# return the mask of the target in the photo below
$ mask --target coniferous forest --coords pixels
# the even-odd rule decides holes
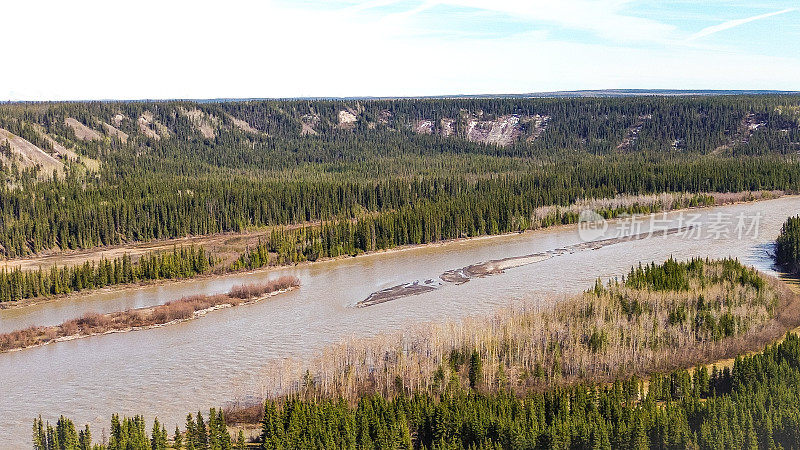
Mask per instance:
[[[112,260],[101,260],[97,263],[88,261],[81,265],[73,266],[53,266],[48,270],[25,271],[17,268],[10,271],[0,270],[0,301],[11,301],[48,296],[52,296],[122,284],[151,280],[187,278],[208,272],[213,264],[213,258],[207,256],[204,247],[187,247],[175,248],[170,252],[152,252],[141,257],[134,263],[128,253]]]
[[[800,272],[800,216],[795,216],[788,219],[784,224],[776,243],[776,258],[777,262],[791,272],[796,273]]]
[[[689,98],[555,99],[480,99],[371,101],[127,102],[5,104],[0,107],[0,128],[39,149],[39,153],[23,152],[18,141],[1,140],[0,169],[0,255],[13,258],[49,250],[65,250],[248,229],[256,227],[371,217],[390,234],[421,234],[426,238],[494,233],[529,228],[535,209],[552,205],[568,206],[579,199],[667,192],[735,192],[755,190],[797,191],[800,174],[796,153],[800,148],[800,98],[793,96],[724,96]]]

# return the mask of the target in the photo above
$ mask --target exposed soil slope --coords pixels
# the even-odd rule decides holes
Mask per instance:
[[[82,123],[76,119],[71,117],[67,117],[64,121],[65,125],[66,125],[73,129],[75,135],[78,139],[85,140],[102,140],[102,135],[98,132],[90,128]]]
[[[46,177],[52,176],[53,170],[62,175],[64,166],[63,162],[53,156],[30,142],[4,129],[0,128],[0,144],[7,143],[10,147],[12,154],[17,157],[17,162],[24,168],[34,167],[38,165],[42,168],[40,175]],[[4,154],[1,158],[7,158]]]

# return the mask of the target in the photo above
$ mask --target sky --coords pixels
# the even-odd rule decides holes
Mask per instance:
[[[69,1],[27,0],[3,2],[0,20],[0,100],[172,99],[456,95],[521,93],[589,89],[739,89],[800,90],[800,1],[540,0],[314,0],[221,1],[145,0],[122,2],[103,0]]]

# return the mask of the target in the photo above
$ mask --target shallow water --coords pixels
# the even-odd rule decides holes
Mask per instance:
[[[444,272],[481,262],[559,249],[582,241],[575,226],[377,254],[257,273],[86,295],[79,298],[0,312],[0,332],[35,324],[55,324],[88,311],[103,312],[154,305],[190,294],[226,292],[233,285],[261,281],[288,274],[300,277],[302,288],[256,304],[213,312],[204,318],[159,329],[92,337],[0,355],[0,440],[2,447],[29,446],[32,419],[39,414],[53,422],[61,413],[73,417],[78,424],[90,422],[98,439],[113,412],[130,415],[157,412],[169,430],[184,422],[186,412],[221,405],[232,399],[263,395],[263,371],[287,357],[308,357],[326,345],[353,336],[365,336],[404,328],[422,321],[451,319],[488,312],[518,299],[552,301],[591,287],[595,279],[625,275],[638,262],[662,261],[672,255],[679,260],[697,256],[717,258],[731,256],[774,275],[769,251],[786,217],[800,213],[800,196],[781,199],[688,212],[699,215],[700,238],[679,234],[617,243],[597,249],[572,252],[460,284],[448,283],[433,291],[364,308],[353,307],[374,292],[400,284],[437,278]],[[757,236],[747,232],[739,239],[735,228],[740,214],[750,226],[756,214],[761,214]],[[688,213],[668,213],[668,227],[683,226]],[[611,222],[604,234],[595,238],[614,237],[628,222]],[[714,223],[728,221],[729,236],[714,239]]]

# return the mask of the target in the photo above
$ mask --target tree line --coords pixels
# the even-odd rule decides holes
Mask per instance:
[[[204,420],[202,413],[198,411],[197,415],[188,414],[183,432],[177,426],[171,438],[165,427],[156,417],[149,433],[143,416],[126,417],[122,418],[115,414],[111,417],[110,434],[106,443],[105,436],[102,443],[93,443],[92,434],[89,425],[77,431],[73,421],[63,416],[58,419],[55,426],[43,421],[41,417],[34,420],[33,431],[33,446],[35,450],[163,450],[167,449],[206,450],[243,450],[247,448],[244,436],[241,430],[235,442],[228,431],[224,414],[221,409],[210,408],[208,416],[208,421]]]
[[[185,278],[208,273],[214,262],[214,258],[208,255],[203,247],[182,247],[165,252],[151,252],[141,257],[134,263],[128,253],[112,260],[103,259],[98,262],[88,261],[81,265],[59,267],[55,265],[48,270],[39,269],[32,271],[16,268],[9,271],[5,269],[0,270],[0,301],[14,301],[45,296],[52,296],[122,284],[151,280]]]
[[[613,197],[619,194],[648,194],[666,192],[737,192],[761,189],[795,191],[800,183],[800,166],[772,157],[649,162],[639,158],[632,157],[616,161],[583,159],[528,168],[517,174],[486,175],[473,179],[466,175],[360,180],[354,179],[290,181],[264,179],[241,175],[193,177],[148,174],[107,182],[102,179],[82,180],[75,176],[39,183],[20,189],[0,187],[0,253],[7,257],[16,257],[51,249],[79,249],[133,242],[244,230],[248,228],[360,217],[366,213],[385,214],[394,211],[439,222],[446,221],[453,212],[467,207],[471,214],[493,215],[499,230],[509,229],[511,220],[529,220],[538,208],[555,205],[565,207],[580,199]],[[491,233],[494,229],[491,223],[483,225],[481,233]]]
[[[789,217],[783,225],[780,234],[776,241],[776,262],[795,274],[800,272],[800,216]]]
[[[610,385],[593,384],[559,388],[518,396],[503,391],[484,393],[458,387],[441,395],[422,394],[389,398],[376,395],[362,397],[355,407],[338,400],[291,399],[279,402],[268,401],[265,406],[261,438],[264,449],[291,448],[471,448],[480,449],[519,448],[543,449],[612,448],[796,448],[800,443],[800,396],[795,384],[800,377],[800,339],[790,333],[783,342],[767,348],[759,354],[737,358],[732,368],[698,368],[691,375],[685,370],[651,376],[647,382],[636,377],[617,381]]]
[[[680,262],[671,257],[661,264],[656,264],[652,262],[648,265],[640,265],[636,268],[632,268],[628,276],[624,278],[624,283],[630,288],[663,291],[689,291],[693,281],[702,285],[709,283],[715,284],[725,281],[744,286],[751,286],[758,292],[765,287],[764,279],[754,270],[733,259],[725,259],[714,262],[718,270],[707,270],[709,266],[708,261],[701,258],[693,258],[686,262]]]
[[[534,202],[527,206],[505,196],[500,191],[491,191],[495,196],[488,195],[485,201],[478,202],[460,198],[439,201],[435,204],[411,206],[378,214],[363,215],[353,220],[324,221],[319,225],[294,228],[279,228],[273,229],[267,242],[261,243],[242,256],[235,266],[253,268],[271,264],[288,264],[305,261],[314,261],[319,258],[349,255],[407,245],[416,245],[446,240],[529,230],[557,225],[577,223],[580,217],[579,210],[573,207],[554,208],[543,210],[533,207]],[[627,205],[594,208],[595,212],[608,219],[628,214],[648,214],[664,210],[664,204],[633,201]],[[697,195],[673,201],[672,208],[713,204],[713,197]]]

